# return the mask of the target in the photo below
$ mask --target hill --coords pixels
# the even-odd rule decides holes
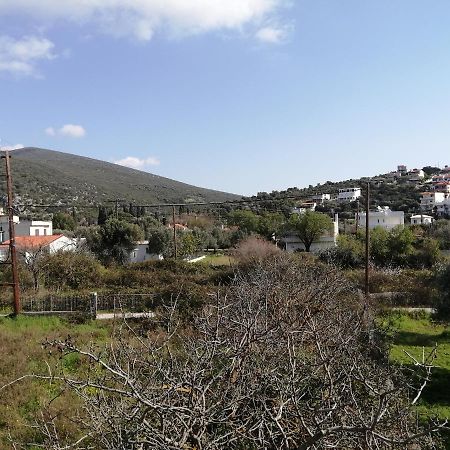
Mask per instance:
[[[37,148],[23,148],[12,152],[12,169],[15,194],[17,203],[26,204],[35,204],[39,203],[63,205],[68,204],[101,204],[112,199],[122,199],[126,201],[146,204],[157,203],[190,202],[235,200],[241,197],[233,194],[201,188],[149,173],[94,159],[61,152]]]

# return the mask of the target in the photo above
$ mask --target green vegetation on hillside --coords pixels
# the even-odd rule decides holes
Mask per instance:
[[[49,204],[101,204],[109,200],[122,199],[146,204],[159,203],[213,201],[234,200],[240,198],[236,195],[197,187],[156,175],[85,157],[50,150],[35,148],[25,148],[12,152],[12,168],[15,193],[20,203]]]

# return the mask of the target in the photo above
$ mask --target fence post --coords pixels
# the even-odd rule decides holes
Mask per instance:
[[[97,292],[92,292],[91,297],[91,318],[95,320],[97,315],[98,297],[98,296]]]

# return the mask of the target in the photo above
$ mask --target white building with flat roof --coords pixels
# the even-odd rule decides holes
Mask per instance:
[[[355,201],[359,198],[361,197],[361,188],[355,187],[351,187],[353,188],[349,188],[339,189],[338,198],[336,199],[340,202],[350,202]]]
[[[410,219],[411,225],[431,225],[433,221],[434,220],[432,216],[427,215],[423,214],[418,214],[416,215],[412,215]]]
[[[311,199],[314,202],[318,204],[322,204],[327,201],[330,201],[331,199],[331,194],[324,193],[322,194],[317,194],[312,196]]]
[[[15,236],[50,236],[53,234],[53,230],[52,221],[48,221],[28,220],[20,221],[18,216],[14,216],[15,230]],[[10,239],[9,233],[8,216],[0,216],[0,243],[6,241]]]
[[[377,211],[369,211],[369,229],[380,227],[389,230],[394,228],[398,226],[404,226],[404,211],[393,211],[387,207],[381,208],[379,207]],[[366,212],[362,212],[358,214],[359,225],[363,230],[366,226]]]
[[[431,191],[433,192],[422,192],[420,202],[420,207],[422,211],[432,211],[434,207],[443,202],[447,198],[448,194],[441,192]]]

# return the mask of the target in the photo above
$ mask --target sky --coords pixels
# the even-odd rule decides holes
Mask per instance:
[[[395,169],[399,163],[412,168],[450,163],[450,1],[440,0],[203,0],[0,0],[0,147],[13,149],[23,146],[42,147],[113,162],[199,186],[245,195],[384,173]]]

